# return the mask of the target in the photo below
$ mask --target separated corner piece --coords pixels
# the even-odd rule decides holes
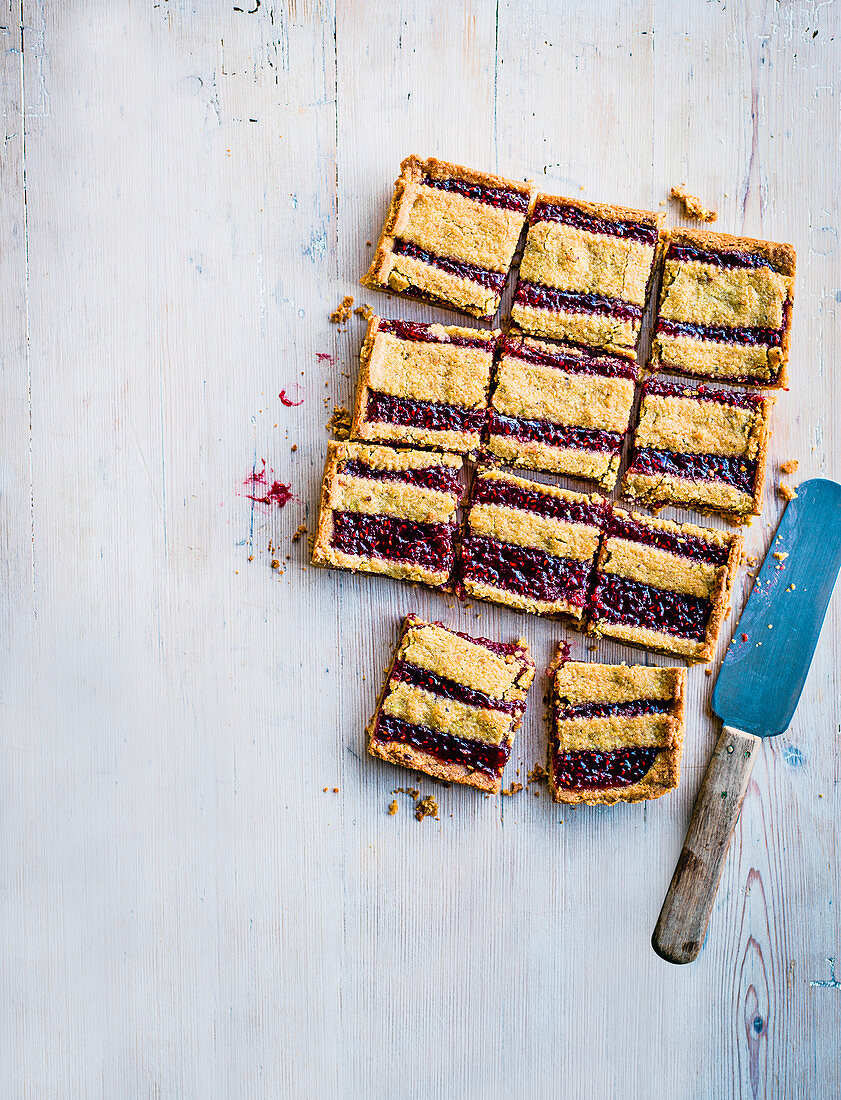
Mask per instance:
[[[432,158],[425,160],[413,155],[403,160],[383,229],[369,271],[361,281],[365,287],[431,302],[483,319],[491,319],[496,313],[520,234],[533,202],[534,185],[483,173]]]
[[[370,754],[387,761],[426,773],[438,779],[466,784],[494,794],[500,791],[502,774],[523,716],[527,694],[534,677],[534,663],[524,639],[512,645],[469,636],[410,614],[404,621],[401,636],[373,717],[367,727]]]
[[[684,728],[686,669],[642,666],[617,666],[558,661],[552,680],[549,704],[549,740],[547,768],[551,793],[556,802],[578,804],[633,802],[656,798],[678,787]]]
[[[671,229],[667,235],[663,277],[652,348],[651,369],[700,378],[781,388],[787,388],[796,255],[792,246],[694,229]]]

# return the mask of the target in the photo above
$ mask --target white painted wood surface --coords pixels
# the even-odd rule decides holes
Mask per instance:
[[[773,492],[778,461],[798,457],[798,476],[841,476],[839,426],[839,7],[828,3],[508,0],[135,2],[6,0],[0,31],[4,138],[0,195],[2,418],[0,745],[0,1095],[4,1097],[439,1097],[826,1098],[838,1095],[841,989],[830,984],[828,958],[841,956],[836,829],[841,771],[837,595],[797,715],[787,736],[762,750],[700,961],[678,970],[655,957],[648,943],[716,729],[705,708],[711,680],[694,668],[682,790],[647,806],[569,810],[524,793],[507,800],[439,788],[440,821],[386,814],[392,790],[412,777],[366,757],[362,733],[401,614],[411,609],[493,637],[526,635],[542,668],[560,637],[586,656],[586,643],[566,628],[383,581],[309,569],[295,527],[313,521],[331,408],[350,399],[362,322],[335,328],[326,317],[364,270],[401,157],[431,153],[595,199],[655,207],[682,181],[721,211],[717,229],[792,241],[800,252],[791,391],[778,401],[765,517],[749,531],[749,549],[761,554],[781,508]],[[249,505],[241,482],[263,459],[298,496],[281,511]],[[511,768],[542,759],[545,742],[539,680]],[[430,319],[436,311],[363,295],[387,314]],[[646,660],[643,652],[602,642],[597,659]],[[305,402],[288,410],[277,399],[282,386]],[[272,571],[270,540],[286,571]]]

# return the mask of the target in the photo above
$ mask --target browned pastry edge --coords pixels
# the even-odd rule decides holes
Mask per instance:
[[[535,199],[535,204],[542,202],[559,205],[570,206],[580,210],[584,213],[604,220],[623,221],[632,221],[645,225],[660,228],[665,218],[665,213],[634,209],[612,204],[593,202],[567,196],[553,195],[539,192]]]

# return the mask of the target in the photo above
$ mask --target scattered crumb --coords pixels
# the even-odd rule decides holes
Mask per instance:
[[[596,645],[588,645],[587,650],[588,648],[588,652],[597,652],[598,650],[598,646]]]
[[[672,186],[670,195],[683,206],[685,216],[705,222],[712,222],[717,220],[717,211],[704,207],[699,198],[688,193],[685,186]]]
[[[394,789],[392,793],[405,793],[415,800],[419,799],[420,792],[418,788],[400,788]]]
[[[280,568],[280,563],[278,559],[275,558],[271,560],[271,568],[276,570]]]
[[[323,792],[327,792],[328,791],[328,787],[324,787],[323,790]]]
[[[704,671],[706,676],[710,676],[713,674],[713,670],[709,668],[705,668]]]
[[[352,296],[347,295],[331,314],[329,319],[333,323],[344,323],[350,318],[354,300]]]
[[[366,240],[366,246],[371,247],[372,245],[372,241],[368,240],[367,242]]]
[[[247,560],[249,561],[253,561],[254,559],[254,555],[249,555]]]
[[[423,820],[426,816],[431,816],[437,819],[439,810],[438,804],[435,798],[428,795],[418,801],[415,808],[415,816],[418,821]]]
[[[301,537],[303,535],[307,534],[307,528],[306,524],[301,524],[296,530],[292,537],[291,541],[294,543],[298,541]]]
[[[523,790],[524,788],[523,784],[516,782],[511,784],[510,788],[503,789],[501,793],[506,796],[511,796]]]
[[[548,780],[548,773],[545,767],[538,763],[536,763],[527,775],[527,781],[529,785],[536,782],[544,782]]]
[[[291,447],[291,451],[294,452],[296,452],[298,448],[297,444],[293,444]]]
[[[783,484],[779,484],[777,489],[780,496],[787,501],[795,499],[798,495],[793,487]]]
[[[796,589],[796,585],[793,583],[785,590],[788,591],[793,591]]]
[[[758,559],[753,556],[746,556],[744,560],[746,565],[750,568],[755,567],[758,563]]]
[[[796,472],[799,465],[799,461],[795,459],[791,459],[781,464],[779,468],[782,473],[789,474]]]
[[[340,440],[348,440],[350,437],[351,419],[351,415],[347,409],[343,406],[334,406],[334,411],[326,425],[327,429],[332,431],[336,438]]]
[[[394,798],[390,803],[388,809],[389,815],[393,816],[397,814],[399,809],[398,802]]]
[[[774,552],[772,556],[780,561],[784,561],[788,556],[788,552]]]
[[[769,630],[770,630],[774,627],[773,626],[772,624],[767,624]]]
[[[366,303],[363,303],[362,305],[354,309],[354,313],[367,321],[371,319],[374,315],[373,308]]]
[[[334,787],[333,789],[333,793],[339,793],[339,789],[338,787]]]
[[[535,790],[533,793],[535,797],[540,797],[540,792],[539,790]]]

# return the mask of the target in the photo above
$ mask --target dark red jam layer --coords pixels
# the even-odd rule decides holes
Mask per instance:
[[[635,362],[610,357],[566,354],[560,346],[556,354],[545,353],[520,341],[503,338],[500,344],[503,356],[515,358],[536,364],[549,366],[570,373],[598,375],[604,377],[623,377],[635,380],[637,376],[637,366]]]
[[[423,324],[403,321],[395,319],[381,319],[378,325],[376,333],[386,333],[408,341],[444,343],[456,346],[474,348],[484,350],[491,354],[495,346],[495,340],[472,339],[461,336],[444,336],[431,331],[432,326]]]
[[[469,536],[464,539],[462,547],[462,567],[464,580],[488,586],[540,601],[554,602],[563,601],[576,607],[583,607],[586,599],[586,586],[591,568],[591,560],[581,561],[555,556],[541,550],[502,543],[492,538]]]
[[[646,585],[617,575],[600,573],[589,604],[595,619],[635,627],[641,627],[682,637],[703,640],[712,607],[708,600]]]
[[[723,565],[727,563],[730,551],[729,546],[710,543],[696,536],[663,531],[619,515],[612,510],[605,529],[605,538],[613,537],[652,546],[679,555],[717,565]]]
[[[397,397],[376,391],[369,391],[366,409],[366,420],[374,422],[382,422],[431,430],[447,430],[461,432],[480,433],[485,424],[486,410],[466,409],[453,405]]]
[[[344,553],[383,560],[416,564],[434,571],[451,571],[454,559],[454,541],[455,525],[444,523],[421,523],[378,514],[368,514],[338,511],[333,513],[332,547]]]
[[[558,221],[584,231],[636,240],[654,246],[658,240],[658,227],[635,222],[601,218],[585,213],[573,205],[547,203],[542,201],[536,204],[530,220],[531,225],[541,221]]]
[[[692,481],[718,482],[729,485],[744,493],[753,494],[757,471],[756,462],[738,457],[673,452],[642,448],[635,450],[628,472],[650,476],[665,475]]]
[[[656,333],[676,337],[686,336],[705,340],[749,346],[764,345],[777,347],[781,345],[785,328],[780,330],[758,327],[731,327],[719,325],[706,325],[668,320],[660,318],[657,322]]]
[[[658,379],[652,379],[643,385],[643,396],[651,395],[656,396],[686,398],[719,403],[728,406],[756,410],[761,407],[765,399],[759,394],[713,388],[706,386],[688,387]]]
[[[609,453],[618,453],[621,449],[624,434],[594,429],[586,429],[552,423],[547,420],[509,417],[502,415],[491,409],[489,413],[488,427],[489,435],[515,438],[525,442],[535,442],[551,446]]]
[[[523,193],[510,188],[500,188],[490,187],[455,178],[438,179],[427,175],[423,181],[425,185],[435,188],[459,194],[474,201],[481,202],[497,208],[513,210],[526,215],[528,208],[529,197],[527,193]]]
[[[518,282],[514,301],[517,305],[557,312],[561,311],[579,313],[608,315],[622,321],[637,323],[641,321],[642,309],[621,300],[593,294],[584,294],[565,292],[540,284],[528,282],[522,279]]]
[[[556,787],[568,790],[596,790],[629,787],[643,779],[653,765],[659,750],[655,747],[633,747],[604,753],[594,752],[576,752],[556,755],[554,762],[554,775]]]
[[[477,708],[497,710],[506,713],[515,713],[523,710],[525,705],[524,701],[514,701],[495,698],[485,693],[472,689],[465,685],[398,659],[392,667],[390,682],[402,682],[425,690],[443,698],[455,700]]]
[[[639,699],[626,702],[590,702],[571,706],[565,697],[560,697],[555,712],[556,720],[586,719],[604,717],[634,717],[651,714],[670,714],[673,709],[673,702],[669,700],[655,700]]]
[[[496,745],[476,740],[471,740],[437,732],[423,726],[415,725],[389,715],[381,713],[378,717],[374,739],[381,743],[396,742],[412,746],[447,764],[459,764],[491,776],[499,775],[507,762],[510,752],[510,745],[506,742]]]
[[[724,251],[715,251],[705,250],[692,246],[673,243],[669,247],[667,254],[667,259],[676,260],[680,262],[700,262],[726,268],[749,268],[768,267],[774,269],[768,259],[761,255],[740,250]]]
[[[459,259],[437,256],[410,243],[396,238],[393,245],[393,253],[406,255],[419,261],[441,269],[456,277],[471,281],[501,294],[506,278],[506,274],[494,272]]]
[[[434,490],[457,494],[461,494],[460,470],[452,467],[438,465],[420,468],[392,470],[375,468],[359,460],[352,459],[341,464],[338,472],[350,476],[376,480],[398,481]]]
[[[528,489],[509,481],[484,477],[478,472],[472,487],[470,505],[486,504],[506,506],[536,513],[549,518],[599,526],[604,522],[605,506],[587,501],[570,501],[545,493]]]

